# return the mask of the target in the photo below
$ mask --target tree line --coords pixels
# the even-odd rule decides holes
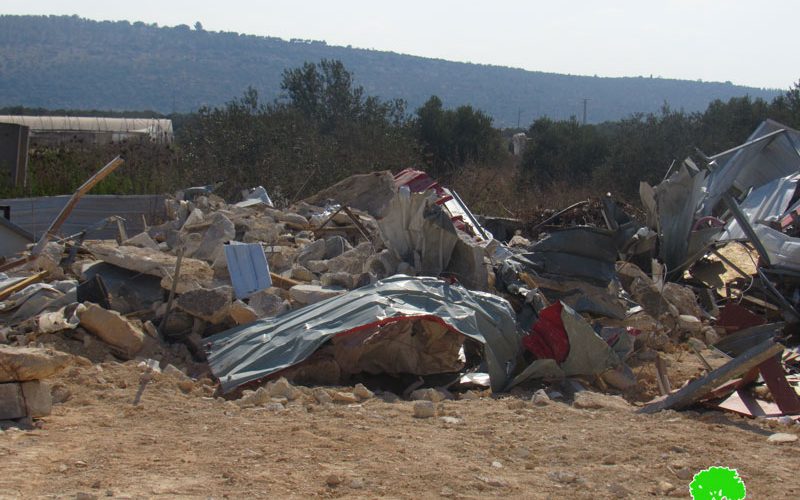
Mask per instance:
[[[168,192],[191,185],[219,184],[219,194],[234,199],[242,189],[263,184],[274,199],[287,203],[297,201],[352,174],[417,167],[458,188],[476,179],[475,172],[480,171],[483,186],[502,185],[504,199],[525,198],[534,186],[539,191],[563,189],[609,191],[624,199],[636,200],[639,181],[659,182],[671,162],[697,152],[714,153],[741,143],[764,118],[773,118],[789,126],[800,127],[800,83],[769,102],[748,97],[712,102],[704,112],[688,113],[664,105],[659,113],[633,115],[625,119],[597,124],[582,124],[574,117],[568,120],[538,119],[524,130],[529,138],[523,158],[515,160],[507,150],[508,139],[515,130],[498,130],[488,114],[465,104],[450,110],[437,95],[412,112],[401,99],[388,100],[367,94],[340,60],[323,60],[282,71],[279,98],[265,102],[253,87],[222,106],[202,107],[196,113],[168,115],[173,121],[177,138],[172,145],[128,143],[99,146],[72,144],[32,150],[29,165],[30,186],[26,190],[12,189],[5,178],[0,180],[0,197],[64,194],[73,191],[90,172],[118,153],[127,158],[129,163],[98,186],[96,192],[113,193]],[[42,111],[14,107],[16,112]],[[59,109],[57,114],[82,114]]]

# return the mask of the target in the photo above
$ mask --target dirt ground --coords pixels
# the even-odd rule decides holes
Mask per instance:
[[[0,498],[101,498],[284,498],[288,497],[409,498],[480,498],[489,496],[527,498],[604,498],[687,497],[692,474],[715,464],[737,468],[748,489],[748,498],[799,498],[800,492],[796,479],[800,443],[769,444],[766,438],[774,432],[798,433],[798,427],[755,421],[719,412],[665,412],[652,416],[637,415],[634,407],[615,397],[593,409],[579,409],[559,401],[536,407],[525,394],[439,402],[436,418],[414,419],[412,402],[387,403],[377,397],[357,405],[315,404],[309,395],[288,403],[285,409],[239,408],[235,403],[210,396],[211,388],[200,383],[180,388],[180,378],[159,373],[146,387],[138,407],[132,405],[142,373],[134,362],[71,367],[51,382],[72,394],[32,431],[8,430],[0,433]],[[671,366],[691,372],[690,358],[683,356]]]

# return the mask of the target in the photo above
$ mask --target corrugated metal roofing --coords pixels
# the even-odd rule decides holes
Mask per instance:
[[[63,235],[75,234],[105,218],[116,215],[126,220],[125,224],[130,237],[143,230],[142,215],[151,226],[166,219],[166,214],[163,195],[85,195],[78,202],[60,230]],[[0,199],[0,205],[10,206],[11,211],[10,221],[33,235],[38,240],[72,195],[49,197]],[[115,238],[118,230],[114,227],[93,232],[89,238]]]
[[[224,247],[229,273],[236,298],[243,299],[255,292],[273,286],[266,257],[262,246],[258,243],[247,244],[238,242],[231,242]]]
[[[521,336],[517,330],[514,311],[505,299],[488,293],[472,291],[436,278],[396,275],[373,284],[302,308],[277,317],[267,318],[222,332],[207,339],[210,343],[208,360],[212,371],[220,381],[223,391],[227,392],[245,383],[261,379],[305,360],[333,336],[342,335],[371,326],[412,319],[431,319],[485,345],[485,356],[493,390],[503,391],[521,353]]]

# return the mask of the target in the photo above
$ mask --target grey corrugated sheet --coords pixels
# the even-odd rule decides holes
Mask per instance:
[[[780,216],[786,212],[794,195],[800,175],[797,174],[777,179],[754,190],[745,198],[740,207],[752,225],[773,216]],[[731,219],[720,239],[721,241],[742,240],[747,240],[747,237],[735,219]]]
[[[116,215],[125,219],[128,234],[132,236],[143,230],[142,214],[150,225],[165,221],[166,215],[164,203],[165,195],[85,195],[80,200],[60,230],[62,235],[72,235],[107,217]],[[36,240],[40,237],[70,198],[70,195],[48,197],[0,199],[0,205],[7,205],[11,207],[11,221],[25,230],[33,234]],[[116,225],[108,228],[90,233],[89,238],[114,238],[117,234]]]
[[[262,246],[258,243],[247,244],[236,242],[232,242],[224,247],[229,274],[237,299],[244,299],[256,291],[268,288],[272,285],[272,282],[266,257]]]
[[[727,157],[716,159],[720,166],[709,174],[706,185],[708,193],[701,210],[704,215],[709,215],[724,193],[732,187],[744,192],[753,187],[757,188],[775,179],[793,174],[800,171],[800,132],[772,120],[764,120],[745,142],[749,142],[784,128],[786,132],[764,141],[758,142],[738,150]]]
[[[514,311],[505,299],[487,293],[471,291],[436,278],[396,275],[373,284],[305,307],[277,317],[267,318],[222,332],[207,339],[211,344],[208,359],[213,374],[218,377],[225,392],[251,381],[257,380],[304,361],[333,336],[369,325],[396,321],[402,318],[438,318],[452,329],[485,345],[485,355],[493,391],[502,391],[507,384],[521,350],[521,337],[517,331]]]

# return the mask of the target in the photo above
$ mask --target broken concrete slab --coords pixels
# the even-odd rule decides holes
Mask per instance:
[[[86,309],[79,314],[80,322],[82,327],[116,349],[122,356],[131,359],[141,350],[144,344],[145,335],[143,331],[117,312],[104,309],[98,305],[89,302],[85,303]]]
[[[222,286],[211,289],[199,288],[179,295],[176,301],[176,306],[180,309],[189,314],[214,324],[220,324],[227,318],[233,298],[233,289],[229,286]]]
[[[72,357],[68,354],[58,351],[43,348],[0,346],[0,382],[40,380],[54,375],[69,365]]]
[[[162,278],[161,286],[167,290],[171,289],[172,277],[177,259],[174,255],[152,249],[129,246],[117,246],[103,242],[87,242],[83,245],[98,259],[122,268]],[[201,260],[184,257],[181,266],[181,271],[176,292],[180,294],[202,286],[208,286],[213,280],[213,270],[209,264]]]
[[[223,245],[228,242],[235,239],[236,233],[234,224],[222,213],[216,211],[211,218],[211,224],[205,232],[198,248],[191,254],[186,254],[190,257],[207,261],[212,263],[218,258],[223,255]]]
[[[319,302],[345,293],[348,290],[338,287],[329,287],[317,285],[296,285],[289,290],[291,298],[300,304],[307,305]]]
[[[325,239],[325,252],[323,258],[326,260],[336,257],[353,248],[351,246],[342,236],[336,235],[332,235]]]
[[[293,265],[291,271],[291,278],[297,280],[309,282],[317,278],[310,270],[305,267],[301,265]]]
[[[262,290],[253,294],[249,298],[249,307],[253,309],[259,318],[276,316],[290,310],[290,305],[286,300],[272,292],[269,290]]]
[[[625,399],[619,396],[611,395],[588,391],[579,391],[574,395],[573,407],[580,409],[608,409],[629,411],[633,408]]]
[[[305,266],[307,265],[308,261],[317,260],[324,260],[326,249],[326,241],[321,239],[320,240],[316,240],[302,248],[297,256],[297,261],[300,265]]]
[[[0,383],[0,420],[8,420],[22,418],[28,415],[24,402],[21,386],[19,383]]]
[[[123,245],[129,246],[133,246],[143,248],[147,248],[155,250],[159,250],[158,244],[152,239],[148,233],[142,232],[124,241]]]
[[[231,304],[229,312],[230,316],[237,325],[247,324],[253,322],[259,317],[256,311],[240,300],[236,300]]]
[[[28,416],[38,418],[50,415],[52,407],[52,398],[50,388],[50,384],[37,380],[24,382],[20,384]]]
[[[323,286],[342,287],[340,288],[350,289],[354,287],[355,280],[353,275],[345,272],[334,272],[330,273],[324,273],[320,278],[320,282]]]

